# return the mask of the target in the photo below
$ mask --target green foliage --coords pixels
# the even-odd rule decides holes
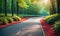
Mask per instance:
[[[21,14],[26,14],[35,15],[39,15],[40,14],[39,10],[40,12],[40,6],[37,5],[32,3],[32,0],[18,0],[19,5],[18,3],[20,11]]]
[[[12,15],[11,14],[7,14],[7,16],[3,15],[5,14],[0,14],[0,17],[11,17]]]
[[[56,32],[60,32],[60,21],[56,21],[58,22],[55,22],[54,28]]]
[[[0,25],[4,25],[8,23],[12,23],[14,21],[20,21],[22,19],[20,17],[15,15],[13,16],[11,16],[11,14],[6,15],[8,16],[4,16],[4,14],[0,14]]]
[[[18,0],[19,4],[18,5],[23,8],[27,8],[26,9],[29,7],[25,1],[26,0]]]
[[[0,18],[0,24],[2,24],[3,25],[8,23],[7,19],[5,17],[1,17],[3,18]]]
[[[45,18],[46,22],[49,24],[53,24],[57,21],[60,20],[59,17],[60,19],[60,15],[56,14],[49,16]]]
[[[7,0],[7,7],[9,8],[6,8],[10,10],[11,8],[11,1],[13,0]]]
[[[2,21],[0,21],[0,25],[4,25]]]
[[[4,14],[0,14],[0,17],[4,17]]]
[[[14,20],[10,17],[6,17],[7,21],[8,19],[8,23],[14,22],[12,21]]]
[[[21,18],[17,16],[13,16],[13,20],[16,21],[20,21],[21,19]]]
[[[41,9],[43,9],[47,12],[49,13],[50,11],[51,3],[49,2],[45,4],[43,1],[44,0],[13,0],[13,6],[11,6],[12,4],[12,0],[8,0],[6,1],[7,7],[6,5],[7,9],[6,10],[10,12],[7,13],[11,13],[11,8],[13,7],[14,12],[17,13],[14,11],[17,11],[17,1],[18,3],[18,7],[19,13],[24,14],[30,14],[31,16],[31,14],[35,15],[40,14],[41,11],[44,11]],[[4,10],[5,8],[3,7],[5,7],[3,3],[6,2],[4,0],[0,0],[0,4],[2,11],[1,13],[5,11]],[[56,6],[54,7],[58,8]],[[56,4],[57,6],[57,3],[55,3]],[[56,2],[56,1],[55,0],[55,2]],[[37,6],[38,6],[38,7],[37,8]],[[46,6],[46,7],[45,8],[45,6]]]

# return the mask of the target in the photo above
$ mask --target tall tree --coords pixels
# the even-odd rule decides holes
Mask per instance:
[[[18,1],[16,1],[17,11],[16,10],[18,16],[19,13],[19,10]]]
[[[13,1],[15,0],[12,0],[11,11],[12,9],[12,16],[14,16],[14,7],[13,4],[14,6]]]
[[[55,4],[55,0],[50,0],[51,2],[51,6],[50,10],[51,10],[50,14],[55,14],[56,13]]]
[[[7,16],[7,0],[3,0],[5,1],[4,6],[5,4],[5,16]]]
[[[0,13],[2,13],[2,0],[0,0]]]
[[[60,15],[60,0],[57,0],[57,2],[58,12]]]

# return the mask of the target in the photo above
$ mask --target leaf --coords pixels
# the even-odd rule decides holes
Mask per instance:
[[[20,0],[18,5],[23,8],[27,8],[26,9],[29,7],[25,1],[26,0]]]

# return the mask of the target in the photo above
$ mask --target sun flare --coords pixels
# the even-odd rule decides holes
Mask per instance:
[[[49,0],[44,0],[45,3],[49,2],[47,1]]]

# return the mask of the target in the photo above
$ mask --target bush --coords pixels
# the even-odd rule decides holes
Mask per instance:
[[[57,21],[58,21],[60,17],[60,15],[56,14],[55,14],[53,15],[52,15],[48,17],[45,18],[46,22],[49,24],[54,24],[56,20]]]
[[[13,16],[13,20],[16,21],[20,21],[21,19],[21,18],[17,16]]]
[[[8,19],[8,23],[14,22],[12,21],[14,20],[10,17],[6,17],[7,21]]]
[[[0,14],[0,25],[2,25],[13,22],[14,21],[20,21],[22,19],[20,17],[15,15],[13,16],[10,15],[12,14],[8,14],[6,17],[4,14]]]
[[[0,14],[0,17],[4,17],[4,15],[2,14]]]
[[[54,28],[56,32],[60,32],[60,21],[59,21],[55,23]]]
[[[0,21],[0,25],[3,25],[3,23],[4,22]]]
[[[0,14],[0,17],[11,17],[12,15],[11,14],[7,14],[7,16],[3,15],[5,14]]]
[[[0,18],[0,22],[3,26],[3,24],[7,24],[8,22],[6,18]]]
[[[54,14],[52,15],[46,16],[45,18],[46,20],[50,18],[58,15],[59,14]]]
[[[49,23],[47,24],[54,24],[55,20],[56,19],[51,18],[45,22]]]

